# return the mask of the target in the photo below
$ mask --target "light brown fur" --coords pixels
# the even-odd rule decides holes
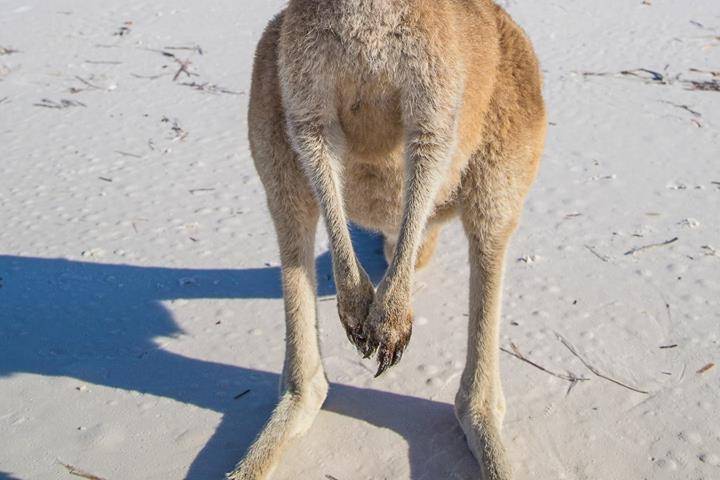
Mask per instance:
[[[324,218],[331,244],[340,318],[351,342],[366,356],[377,355],[380,373],[400,361],[413,329],[410,302],[413,271],[431,258],[443,222],[459,214],[468,236],[470,257],[470,311],[467,360],[456,399],[456,414],[486,480],[509,480],[512,475],[500,436],[505,407],[499,376],[498,353],[501,287],[506,246],[518,223],[526,195],[536,175],[544,142],[546,123],[538,64],[529,40],[504,11],[489,0],[290,0],[288,7],[270,23],[257,48],[249,114],[250,143],[256,167],[263,182],[280,247],[285,301],[287,347],[280,403],[253,446],[229,479],[267,479],[288,440],[307,431],[322,405],[328,389],[317,342],[313,242],[319,216]],[[347,226],[349,220],[385,235],[389,269],[376,291],[355,256]]]

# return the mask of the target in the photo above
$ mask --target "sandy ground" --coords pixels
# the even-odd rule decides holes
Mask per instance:
[[[238,460],[272,409],[283,355],[283,315],[274,233],[248,151],[245,118],[252,52],[267,20],[283,6],[281,1],[0,0],[0,479],[71,479],[70,466],[105,480],[166,479],[217,479]],[[720,69],[720,4],[715,0],[605,0],[601,2],[513,0],[507,6],[533,38],[544,67],[551,125],[544,165],[508,259],[502,346],[561,376],[587,378],[574,384],[502,352],[502,371],[509,408],[504,434],[519,479],[720,479],[720,357],[720,95],[717,85]],[[371,363],[361,361],[346,341],[337,318],[325,234],[318,233],[321,338],[332,387],[327,404],[307,438],[291,445],[276,479],[478,479],[477,468],[454,421],[451,405],[464,359],[468,269],[462,230],[455,222],[446,228],[435,260],[417,279],[415,334],[402,364],[381,380],[372,380]],[[376,280],[385,268],[378,237],[355,231],[360,256]]]

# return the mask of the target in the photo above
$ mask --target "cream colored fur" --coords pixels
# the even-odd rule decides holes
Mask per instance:
[[[501,292],[505,251],[538,168],[546,127],[539,68],[529,40],[504,11],[489,0],[290,0],[288,7],[271,22],[257,48],[249,113],[249,132],[253,159],[264,184],[280,247],[285,301],[287,346],[280,403],[263,431],[229,479],[260,480],[268,478],[288,440],[304,434],[321,408],[328,389],[318,348],[313,247],[317,221],[322,214],[330,239],[340,319],[350,340],[365,357],[377,356],[379,374],[399,362],[412,334],[411,289],[415,267],[427,262],[435,246],[442,223],[458,214],[468,235],[471,270],[467,360],[456,399],[456,414],[486,480],[510,480],[511,471],[500,434],[505,408],[499,375],[498,351]],[[348,220],[385,234],[389,269],[376,291],[356,257],[348,231]]]

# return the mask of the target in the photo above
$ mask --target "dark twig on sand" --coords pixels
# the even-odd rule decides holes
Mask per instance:
[[[116,36],[123,37],[131,33],[131,28],[129,28],[133,25],[133,21],[127,21],[123,23],[123,24],[114,34],[113,32],[113,36]]]
[[[53,101],[48,99],[42,99],[40,103],[33,104],[34,106],[46,108],[57,109],[64,109],[72,107],[87,107],[84,103],[74,100],[61,99],[60,102]]]
[[[625,70],[620,72],[621,75],[632,76],[638,77],[644,80],[651,80],[649,81],[665,84],[669,83],[669,80],[662,74],[658,72],[644,68],[637,68],[639,69]]]
[[[81,77],[76,75],[75,78],[87,86],[93,89],[100,90],[105,90],[104,88],[94,84],[87,80]]]
[[[501,346],[500,350],[550,375],[568,382],[571,384],[567,392],[568,395],[574,387],[580,382],[585,381],[589,381],[589,379],[584,377],[579,377],[571,372],[564,374],[551,371],[526,357],[519,349],[516,344],[512,343],[511,344],[512,351],[502,347]]]
[[[605,262],[609,262],[610,258],[608,256],[600,254],[600,253],[595,250],[595,248],[589,245],[585,245],[585,248],[590,252],[596,257],[602,261]]]
[[[590,71],[577,72],[586,77],[596,76],[601,77],[608,76],[631,77],[642,81],[649,84],[664,85],[680,84],[688,90],[699,91],[709,91],[720,92],[720,75],[715,75],[719,72],[694,69],[689,70],[694,73],[709,74],[714,78],[707,80],[682,79],[679,74],[672,77],[659,72],[644,68],[638,68],[616,72],[588,72]]]
[[[586,77],[591,76],[629,76],[638,78],[648,83],[655,83],[665,85],[669,84],[672,81],[664,75],[658,72],[644,68],[639,68],[635,69],[625,70],[618,72],[596,72],[584,71],[579,73]]]
[[[581,356],[573,345],[561,335],[556,333],[557,337],[569,351],[585,365],[585,367],[597,376],[632,391],[643,394],[649,394],[649,392],[626,384],[604,374],[599,371]]]
[[[120,65],[124,62],[119,61],[115,61],[95,60],[85,60],[84,63],[92,64],[97,65]]]
[[[215,191],[215,188],[197,188],[189,190],[189,193],[193,194],[200,193],[210,192]]]
[[[175,136],[170,139],[176,141],[184,141],[190,133],[186,131],[179,125],[179,123],[177,119],[171,121],[168,117],[163,117],[161,120],[162,123],[171,123],[171,130]]]
[[[693,68],[691,68],[690,71],[695,73],[708,74],[716,78],[720,78],[720,70],[716,71],[712,70],[704,70]]]
[[[664,242],[646,245],[632,249],[624,254],[626,256],[634,255],[647,250],[672,244],[678,241],[679,237],[674,238]]]
[[[115,153],[117,153],[123,156],[141,159],[142,158],[144,158],[142,156],[137,154],[121,151],[115,151]]]
[[[196,46],[165,46],[164,49],[167,50],[186,50],[193,51],[199,54],[199,55],[203,55],[204,53],[203,49],[198,45],[194,45]]]
[[[101,477],[92,474],[81,470],[71,465],[60,462],[61,465],[66,468],[69,474],[75,476],[83,478],[89,480],[106,480]]]
[[[250,388],[240,393],[234,397],[234,400],[238,400],[240,399],[251,392]]]
[[[184,82],[180,83],[180,85],[189,87],[199,91],[206,92],[212,94],[219,94],[221,93],[235,95],[242,95],[243,92],[234,91],[208,82],[200,83],[194,81],[192,82]]]
[[[0,56],[3,55],[8,55],[12,54],[19,53],[19,50],[8,47],[6,47],[0,46]]]
[[[673,103],[675,102],[667,101],[664,100],[660,102],[670,105],[684,110],[690,113],[694,116],[699,118],[703,116],[701,113],[693,109],[689,106],[688,105]]]
[[[177,58],[175,58],[176,63],[180,66],[173,78],[173,81],[177,81],[179,79],[180,75],[184,73],[188,77],[196,76],[198,75],[189,71],[189,66],[193,63],[189,59],[185,60],[181,60]]]
[[[711,80],[700,81],[696,80],[689,80],[683,82],[688,90],[701,91],[707,91],[720,92],[720,80],[715,79]]]
[[[136,78],[153,80],[166,76],[172,75],[172,73],[165,73],[154,75],[142,75],[134,73],[130,73],[130,75]]]
[[[709,371],[715,367],[715,365],[714,363],[710,363],[708,364],[699,370],[698,369],[697,374],[703,374]]]

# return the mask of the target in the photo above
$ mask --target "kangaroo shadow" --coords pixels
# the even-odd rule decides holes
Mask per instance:
[[[282,298],[280,268],[238,269],[185,269],[102,264],[73,261],[0,255],[0,378],[19,373],[72,377],[84,382],[164,397],[221,413],[223,417],[214,434],[195,459],[186,476],[188,480],[221,478],[245,452],[269,416],[277,398],[278,374],[189,358],[163,350],[153,340],[183,333],[161,301],[180,299],[217,299]],[[480,471],[466,448],[450,404],[332,383],[324,409],[395,431],[407,441],[412,479],[477,478]],[[382,247],[378,237],[353,229],[353,238],[361,261],[375,282],[380,280],[386,266],[381,254]],[[319,296],[335,294],[329,254],[325,253],[317,259]],[[216,387],[229,379],[251,393],[240,401],[217,395]],[[0,479],[12,479],[11,474],[0,471]]]
[[[0,471],[0,480],[21,480],[5,472]]]

